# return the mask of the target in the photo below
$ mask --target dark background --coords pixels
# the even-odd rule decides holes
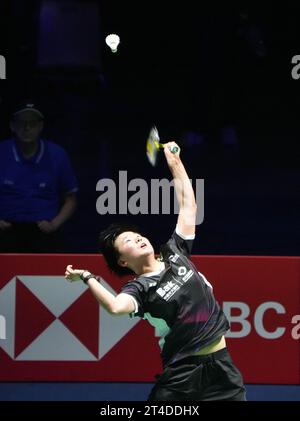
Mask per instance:
[[[14,103],[25,97],[36,98],[46,116],[44,137],[62,145],[71,157],[79,182],[79,206],[74,217],[65,225],[66,252],[96,252],[98,232],[109,223],[120,219],[139,224],[156,246],[167,239],[176,222],[176,216],[153,215],[101,216],[96,213],[96,182],[103,177],[118,179],[119,170],[128,170],[128,180],[135,178],[145,179],[170,177],[163,158],[155,169],[150,166],[145,157],[145,141],[152,124],[158,127],[162,141],[176,140],[182,148],[182,157],[191,179],[205,179],[205,220],[198,228],[193,253],[214,254],[298,255],[300,239],[300,199],[299,135],[300,81],[291,77],[293,55],[300,54],[300,8],[295,1],[277,5],[267,2],[257,5],[250,1],[224,4],[186,1],[176,4],[166,1],[137,2],[87,1],[0,1],[0,54],[5,56],[7,64],[7,80],[0,80],[0,139],[9,137],[9,116]],[[110,33],[118,33],[122,42],[114,55],[105,44],[105,36]],[[54,24],[48,8],[49,4],[60,18]]]

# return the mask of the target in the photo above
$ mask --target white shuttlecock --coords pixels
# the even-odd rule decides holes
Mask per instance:
[[[106,44],[110,47],[112,52],[114,53],[117,52],[117,49],[120,42],[120,37],[116,34],[109,34],[105,39]]]

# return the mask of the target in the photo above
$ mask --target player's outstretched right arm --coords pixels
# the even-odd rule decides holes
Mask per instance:
[[[177,223],[177,227],[180,233],[185,236],[195,235],[195,227],[197,211],[197,208],[195,196],[193,188],[184,166],[180,158],[180,150],[177,144],[174,142],[169,142],[165,144],[164,151],[166,159],[174,180],[174,184],[176,195],[179,205],[179,213]],[[178,147],[178,152],[172,153],[171,151],[174,146]]]

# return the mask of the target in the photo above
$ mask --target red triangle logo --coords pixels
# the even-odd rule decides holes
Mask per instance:
[[[16,284],[16,305],[15,336],[15,358],[40,334],[57,318],[53,314],[21,281],[17,279]]]
[[[90,351],[94,355],[98,358],[99,338],[99,305],[95,299],[91,295],[90,291],[88,290],[82,294],[59,318],[68,328]]]

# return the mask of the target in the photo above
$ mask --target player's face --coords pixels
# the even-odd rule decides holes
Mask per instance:
[[[116,248],[120,254],[120,258],[127,261],[147,256],[150,254],[155,253],[152,246],[148,239],[140,235],[140,234],[129,231],[128,232],[124,232],[119,235],[116,239],[114,244]]]

